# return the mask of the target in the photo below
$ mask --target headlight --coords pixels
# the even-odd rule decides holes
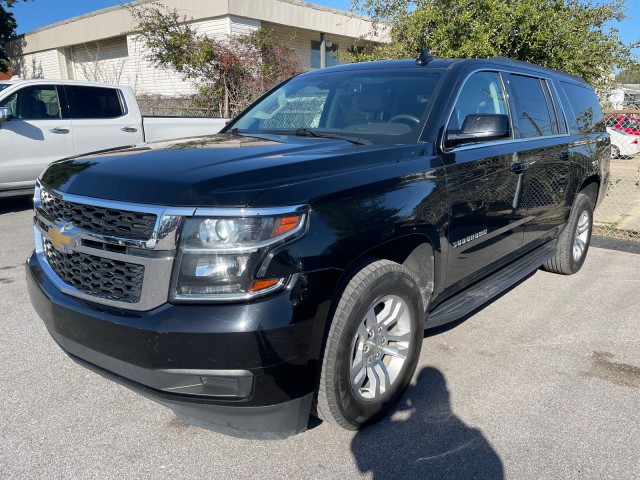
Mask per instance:
[[[268,294],[281,289],[286,285],[288,277],[257,279],[255,276],[268,252],[274,248],[303,234],[306,226],[307,214],[304,208],[260,216],[256,210],[245,216],[231,216],[232,212],[225,210],[219,215],[198,216],[186,219],[183,227],[176,264],[173,275],[172,301],[182,301],[240,300]]]

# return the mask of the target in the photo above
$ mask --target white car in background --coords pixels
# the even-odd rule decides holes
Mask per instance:
[[[611,142],[611,157],[614,159],[625,157],[632,157],[640,153],[640,136],[630,134],[626,132],[609,127],[606,129],[610,136]]]
[[[148,142],[198,136],[217,133],[226,123],[224,118],[142,117],[132,87],[90,82],[41,79],[0,81],[0,197],[32,193],[37,176],[51,162],[69,157],[93,152],[138,145]]]

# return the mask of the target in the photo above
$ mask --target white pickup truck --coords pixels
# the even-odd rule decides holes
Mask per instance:
[[[36,178],[45,167],[53,161],[77,155],[156,141],[204,135],[217,133],[225,124],[225,119],[213,118],[142,117],[132,89],[128,86],[76,81],[32,79],[17,79],[0,82],[0,197],[29,193],[33,190]]]

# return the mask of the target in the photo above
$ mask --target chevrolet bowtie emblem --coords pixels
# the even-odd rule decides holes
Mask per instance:
[[[63,251],[71,247],[75,246],[75,235],[67,233],[65,230],[65,226],[60,227],[53,227],[48,230],[47,234],[53,246],[58,250]]]

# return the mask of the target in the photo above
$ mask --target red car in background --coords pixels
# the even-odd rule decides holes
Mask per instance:
[[[631,135],[635,135],[640,136],[640,117],[632,115],[624,114],[626,115],[613,115],[608,117],[606,121],[606,126]]]

